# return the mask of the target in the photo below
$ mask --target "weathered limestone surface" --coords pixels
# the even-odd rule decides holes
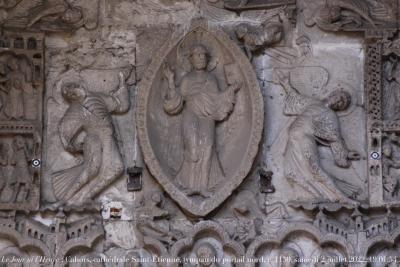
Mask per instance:
[[[3,0],[0,6],[0,266],[299,266],[398,266],[400,259],[400,69],[399,2],[394,0],[68,0]]]

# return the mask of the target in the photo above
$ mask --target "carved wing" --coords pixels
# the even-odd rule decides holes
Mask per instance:
[[[393,10],[394,9],[387,5],[387,3],[381,1],[373,0],[367,0],[370,5],[369,13],[370,13],[372,18],[379,20],[385,21],[389,20],[395,16]]]
[[[371,18],[369,11],[369,7],[367,3],[365,1],[361,0],[337,0],[332,2],[333,7],[334,6],[338,6],[345,9],[352,11],[358,14],[363,18],[369,22],[370,24],[375,25],[374,21]]]
[[[331,142],[335,141],[339,139],[340,139],[340,135],[339,124],[337,116],[333,111],[329,110],[326,110],[312,120],[313,126],[313,131],[315,136],[318,137],[321,142],[322,143],[326,145],[326,141]]]
[[[305,108],[311,104],[312,104],[313,100],[313,99],[304,96],[293,92],[288,94],[285,100],[284,114],[289,116],[292,115],[299,115],[303,112]]]
[[[46,0],[20,0],[10,11],[10,15],[11,13],[13,17],[28,17],[35,10],[42,7],[46,4],[45,1]]]
[[[6,22],[7,25],[19,27],[25,27],[28,25],[30,17],[33,14],[39,9],[40,9],[46,4],[46,0],[21,0],[13,7],[8,11],[8,16]]]
[[[73,143],[76,136],[81,132],[82,126],[83,112],[81,111],[82,107],[78,104],[72,104],[68,109],[65,114],[59,126],[59,132],[62,143],[66,150],[72,153],[77,151],[78,148],[75,147]]]

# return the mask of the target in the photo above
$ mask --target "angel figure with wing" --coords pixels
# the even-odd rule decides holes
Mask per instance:
[[[211,188],[224,176],[224,172],[217,154],[216,147],[216,122],[225,120],[233,110],[235,101],[235,94],[241,87],[241,81],[238,81],[237,74],[229,70],[229,65],[225,67],[225,73],[228,86],[225,90],[221,91],[215,76],[207,70],[209,53],[203,45],[199,44],[195,44],[190,51],[189,59],[193,69],[183,77],[178,88],[176,88],[175,81],[175,74],[167,65],[164,70],[164,76],[168,84],[168,88],[164,100],[164,108],[165,112],[171,115],[182,113],[183,118],[181,127],[182,131],[184,160],[176,177],[177,182],[188,196],[197,195],[207,198],[211,196]]]
[[[67,169],[58,171],[53,173],[53,186],[55,195],[60,204],[66,203],[68,205],[81,205],[89,202],[106,187],[122,174],[124,169],[124,165],[115,136],[114,126],[112,118],[112,114],[122,114],[128,111],[130,107],[129,94],[124,75],[121,71],[119,74],[119,85],[116,90],[106,93],[94,92],[90,90],[86,82],[77,77],[70,81],[63,82],[61,90],[62,96],[69,105],[60,122],[59,127],[59,135],[65,150],[72,154],[83,158],[82,163]],[[79,137],[83,135],[83,140]]]
[[[332,31],[347,29],[361,28],[368,25],[369,26],[375,27],[383,21],[389,20],[391,16],[390,8],[384,4],[374,0],[364,1],[366,0],[325,0],[325,3],[318,7],[313,14],[307,17],[305,23],[309,26],[316,24],[323,30]]]
[[[290,116],[297,116],[288,129],[288,140],[284,154],[285,164],[285,175],[290,182],[297,184],[307,191],[316,199],[333,202],[344,202],[355,203],[350,198],[358,200],[362,193],[361,189],[347,182],[336,178],[324,171],[320,164],[318,150],[318,145],[328,146],[331,149],[336,165],[343,168],[348,168],[351,164],[350,160],[359,160],[360,156],[357,152],[349,150],[341,135],[339,121],[336,112],[343,111],[347,109],[351,101],[351,97],[347,92],[340,90],[334,91],[323,101],[299,94],[290,84],[288,77],[281,72],[277,71],[280,83],[286,92],[286,97],[284,111],[285,115]]]

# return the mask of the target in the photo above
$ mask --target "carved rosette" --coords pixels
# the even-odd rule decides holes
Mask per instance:
[[[169,194],[184,210],[193,215],[204,216],[216,208],[240,185],[251,169],[255,157],[257,153],[263,127],[263,100],[255,74],[250,63],[238,46],[221,30],[213,27],[209,27],[204,21],[193,24],[188,33],[176,32],[154,57],[139,87],[137,117],[139,138],[145,161],[151,173]],[[170,115],[163,110],[163,92],[168,86],[163,74],[167,65],[172,67],[175,74],[176,80],[185,79],[191,81],[191,69],[187,67],[189,52],[196,45],[204,46],[210,56],[207,72],[207,80],[216,79],[222,85],[216,94],[229,91],[229,82],[225,81],[228,67],[234,65],[238,72],[234,77],[242,77],[241,86],[235,96],[235,102],[230,106],[231,112],[226,113],[224,119],[215,122],[215,128],[210,130],[214,133],[207,137],[214,142],[212,150],[218,158],[225,177],[220,176],[207,197],[192,196],[184,192],[185,188],[179,186],[178,177],[184,165],[185,157],[189,152],[187,146],[183,144],[188,137],[181,133],[190,127],[182,118],[186,114]],[[208,93],[207,102],[219,102]],[[188,104],[187,98],[183,106],[183,114]],[[209,105],[201,100],[194,100],[203,105]],[[206,92],[207,81],[202,90]],[[193,150],[202,150],[200,146]],[[192,85],[188,90],[195,90]],[[209,185],[213,178],[209,178]],[[175,86],[179,87],[178,81]]]

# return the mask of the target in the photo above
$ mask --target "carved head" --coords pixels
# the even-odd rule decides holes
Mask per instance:
[[[190,55],[190,59],[191,63],[195,69],[196,70],[202,70],[206,69],[208,62],[208,57],[209,55],[207,50],[204,46],[200,45],[195,45],[191,50]]]
[[[281,250],[279,254],[279,266],[282,267],[293,267],[297,266],[297,261],[299,258],[299,256],[298,252],[293,249],[289,248],[285,248]]]
[[[248,31],[247,27],[244,25],[239,25],[235,30],[236,36],[240,39],[241,39],[245,36]]]
[[[328,104],[331,109],[335,111],[343,111],[347,109],[351,103],[351,98],[350,94],[342,90],[335,90],[335,91],[331,93],[328,97]]]
[[[207,244],[203,244],[197,249],[196,254],[196,255],[199,261],[199,265],[202,266],[206,267],[211,266],[216,256],[216,252],[214,248],[211,245]]]
[[[66,9],[61,18],[62,21],[68,24],[74,24],[78,22],[82,19],[82,12],[79,8],[75,7],[68,7],[68,9]]]
[[[271,44],[276,43],[282,40],[282,37],[283,27],[281,24],[277,23],[273,23],[271,24],[266,26],[266,31],[269,38],[269,43]]]
[[[19,66],[19,63],[18,58],[15,57],[14,56],[10,57],[7,61],[7,64],[8,68],[12,71],[18,70]]]
[[[385,143],[384,145],[383,143],[382,150],[382,154],[386,157],[390,158],[392,154],[392,147],[391,143]]]
[[[161,193],[157,191],[150,193],[150,198],[153,204],[157,206],[160,206],[161,205],[163,201],[163,197]]]
[[[25,146],[25,141],[23,137],[18,135],[16,137],[15,135],[13,142],[16,149],[23,149]]]
[[[63,83],[61,91],[64,98],[69,102],[80,102],[84,100],[86,98],[87,92],[86,88],[79,83],[77,82],[69,82],[64,84]]]

